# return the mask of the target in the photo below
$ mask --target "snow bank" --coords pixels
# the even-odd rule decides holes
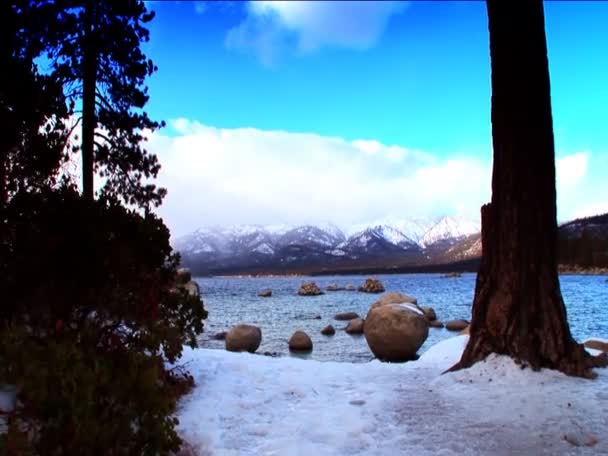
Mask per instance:
[[[197,382],[196,389],[179,403],[179,430],[200,455],[303,455],[384,455],[389,454],[426,455],[608,454],[608,438],[603,434],[608,427],[608,373],[598,369],[599,378],[593,381],[571,378],[552,371],[533,372],[519,367],[508,357],[493,356],[469,369],[444,375],[440,374],[459,359],[469,336],[459,336],[444,341],[429,349],[418,361],[402,364],[373,362],[356,364],[269,357],[213,350],[185,350],[184,361]],[[592,446],[575,447],[563,438],[580,445],[596,443]]]

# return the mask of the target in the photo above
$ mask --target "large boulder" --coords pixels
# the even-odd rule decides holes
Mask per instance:
[[[413,304],[417,309],[417,298],[396,292],[389,292],[380,297],[377,301],[372,304],[370,310],[375,308],[389,304],[397,304],[408,303]]]
[[[447,330],[452,331],[462,331],[469,326],[469,322],[465,320],[458,319],[456,320],[451,320],[446,322],[445,326]]]
[[[272,290],[270,289],[265,289],[260,291],[256,294],[260,297],[271,297],[272,295]]]
[[[247,324],[239,324],[234,327],[226,334],[225,345],[226,350],[235,352],[246,351],[252,353],[258,349],[261,343],[262,335],[260,328],[256,326]]]
[[[307,283],[303,283],[300,287],[298,291],[298,294],[302,296],[314,296],[323,294],[323,293],[317,285],[313,282],[309,282]]]
[[[349,321],[349,322],[345,330],[347,334],[362,334],[364,330],[364,320],[360,318],[356,318],[354,319]]]
[[[343,312],[335,315],[333,319],[341,321],[352,320],[360,317],[359,316],[356,312],[355,312]]]
[[[361,292],[372,293],[381,293],[385,291],[383,284],[379,280],[371,278],[368,278],[362,286],[357,289]]]
[[[328,336],[334,335],[335,333],[335,329],[332,325],[328,325],[321,330],[321,334]]]
[[[377,358],[384,361],[407,361],[415,358],[417,351],[427,338],[429,329],[428,322],[423,313],[412,304],[406,303],[402,304],[388,304],[370,309],[364,324],[364,334],[370,349]]]
[[[312,350],[313,346],[312,341],[308,335],[308,334],[300,330],[296,330],[289,340],[288,345],[289,343],[289,349],[295,351],[308,351]]]

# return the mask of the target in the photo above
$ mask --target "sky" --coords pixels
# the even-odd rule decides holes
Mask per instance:
[[[317,1],[195,2],[159,1],[146,3],[157,15],[149,25],[151,39],[143,49],[160,69],[148,80],[150,99],[146,109],[152,118],[168,121],[166,128],[150,136],[149,150],[158,154],[162,167],[157,183],[168,188],[168,195],[159,211],[175,237],[206,225],[301,223],[334,222],[341,227],[380,219],[458,215],[479,219],[479,207],[490,199],[491,164],[490,67],[486,9],[483,2],[341,2]],[[603,182],[608,170],[608,52],[608,2],[544,2],[550,67],[556,153],[559,221],[608,211],[608,183]]]

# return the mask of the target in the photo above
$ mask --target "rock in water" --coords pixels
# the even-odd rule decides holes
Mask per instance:
[[[288,345],[289,343],[289,349],[295,351],[308,351],[312,350],[313,346],[312,341],[308,335],[303,331],[298,330],[293,334],[289,340]]]
[[[359,287],[358,291],[362,292],[371,293],[380,293],[385,291],[385,289],[383,285],[379,280],[371,278],[367,278],[363,286]]]
[[[431,320],[428,322],[430,327],[437,328],[444,328],[444,324],[438,320]]]
[[[465,320],[458,319],[456,320],[451,320],[447,322],[445,326],[447,330],[452,331],[461,331],[468,327],[469,323],[469,322]]]
[[[584,342],[583,345],[588,348],[599,350],[603,352],[607,352],[608,354],[608,342],[597,340],[591,339]]]
[[[356,291],[356,288],[354,284],[348,284],[347,286],[346,284],[345,290],[350,291]]]
[[[225,340],[228,333],[225,331],[221,331],[216,333],[211,337],[215,340]]]
[[[310,283],[303,283],[300,287],[298,291],[298,294],[302,296],[314,296],[323,294],[323,293],[317,285],[313,282],[308,282]]]
[[[421,347],[428,335],[428,322],[425,316],[411,304],[389,304],[370,309],[364,324],[364,334],[370,349],[377,358],[384,361],[404,361],[415,359],[417,350]]]
[[[351,320],[348,324],[345,330],[348,334],[362,334],[364,330],[364,320],[360,318],[356,318],[356,319]]]
[[[334,318],[335,320],[344,321],[359,318],[358,314],[354,312],[343,312],[335,315]]]
[[[437,316],[435,310],[431,307],[421,307],[421,309],[423,312],[425,316],[429,321],[433,321],[437,319]]]
[[[337,291],[344,290],[344,287],[342,287],[334,283],[330,284],[326,287],[327,292],[328,291]]]
[[[257,295],[260,297],[271,297],[272,295],[272,290],[268,289],[264,289],[264,290],[259,291]]]
[[[256,326],[247,324],[239,324],[231,329],[226,335],[225,344],[226,350],[238,352],[241,351],[246,351],[252,353],[256,351],[261,343],[262,335],[260,328]]]
[[[321,330],[321,334],[328,336],[336,334],[335,333],[335,329],[332,325],[328,325]]]
[[[371,309],[382,306],[388,304],[396,304],[407,303],[414,304],[417,308],[417,299],[414,297],[400,293],[394,292],[389,292],[382,296],[377,301],[373,303]]]

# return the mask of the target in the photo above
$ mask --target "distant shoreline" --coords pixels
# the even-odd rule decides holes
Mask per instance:
[[[267,278],[306,277],[341,276],[350,275],[367,276],[393,274],[444,274],[456,272],[465,273],[476,273],[479,265],[480,259],[476,258],[455,263],[378,268],[343,269],[326,269],[322,270],[316,269],[297,271],[299,272],[289,271],[284,272],[276,271],[237,271],[233,272],[223,271],[216,273],[199,274],[193,273],[195,277],[240,278]],[[561,264],[557,266],[559,274],[572,275],[608,275],[608,268],[593,267],[587,268],[576,265],[565,265]]]

